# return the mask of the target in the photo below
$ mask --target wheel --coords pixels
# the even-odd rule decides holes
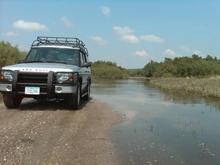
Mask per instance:
[[[68,97],[68,104],[70,107],[71,108],[76,110],[80,108],[81,98],[81,88],[79,83],[77,86],[76,94],[74,95],[70,95],[72,96]]]
[[[3,101],[5,106],[9,109],[14,108],[18,108],[20,106],[22,99],[22,97],[10,94],[3,94]]]
[[[87,102],[90,98],[90,91],[91,85],[89,83],[87,86],[87,93],[84,97],[84,98]]]

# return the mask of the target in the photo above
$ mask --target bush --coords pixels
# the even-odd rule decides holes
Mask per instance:
[[[144,70],[146,76],[149,77],[187,77],[198,76],[198,77],[202,76],[206,76],[219,75],[220,73],[220,60],[209,55],[205,58],[203,58],[197,55],[192,55],[192,57],[177,57],[173,59],[165,58],[164,62],[160,62],[160,63],[152,61],[145,65]]]
[[[128,73],[127,70],[119,66],[117,66],[117,64],[112,62],[106,61],[108,62],[104,61],[97,61],[92,64],[92,73],[93,77],[97,78],[101,78],[116,79],[121,79],[126,78],[128,77]]]
[[[13,64],[17,62],[25,57],[25,53],[24,52],[20,52],[18,48],[17,47],[13,47],[10,43],[5,42],[1,41],[3,42],[0,42],[0,68],[4,66],[9,64]]]

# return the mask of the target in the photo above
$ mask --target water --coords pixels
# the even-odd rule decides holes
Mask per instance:
[[[203,99],[193,96],[175,95],[171,93],[166,93],[150,87],[142,81],[130,80],[123,80],[123,81],[95,83],[93,86],[92,97],[110,105],[114,110],[123,114],[125,118],[123,122],[113,127],[111,131],[111,137],[117,153],[126,165],[131,164],[136,164],[140,165],[145,164],[151,165],[155,164],[162,165],[219,165],[220,163],[220,110],[218,107],[218,100],[212,101],[211,98],[208,102]]]

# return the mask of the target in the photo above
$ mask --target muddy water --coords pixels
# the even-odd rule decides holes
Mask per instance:
[[[162,165],[220,165],[220,110],[217,105],[218,105],[217,100],[210,102],[210,103],[201,98],[181,95],[176,95],[160,91],[152,88],[142,81],[128,80],[122,80],[124,81],[108,82],[110,81],[95,83],[93,86],[92,96],[97,99],[110,105],[114,110],[124,114],[125,120],[120,124],[112,128],[110,135],[114,144],[116,152],[126,165],[129,164],[135,164],[139,165],[146,164],[151,165],[155,164]]]

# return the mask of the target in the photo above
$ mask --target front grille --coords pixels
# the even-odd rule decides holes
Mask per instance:
[[[47,84],[47,82],[48,74],[46,73],[18,73],[18,76],[17,83],[35,83],[33,84],[38,83],[43,83]]]
[[[40,87],[40,93],[43,94],[47,94],[48,75],[48,73],[18,73],[17,82],[16,87],[17,93],[24,94],[25,90],[26,85],[27,86],[31,86]]]

